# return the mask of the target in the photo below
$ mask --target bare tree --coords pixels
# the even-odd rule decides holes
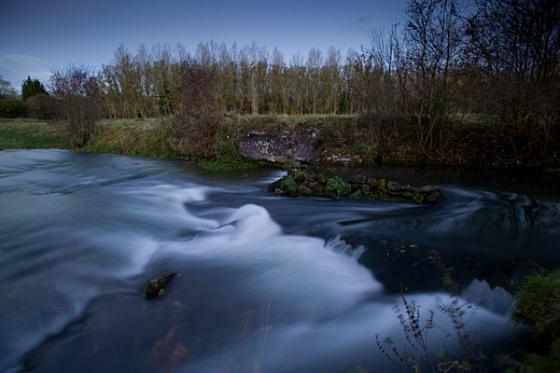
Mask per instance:
[[[59,97],[60,103],[61,115],[66,121],[66,127],[71,139],[72,145],[76,147],[83,147],[96,134],[96,121],[103,115],[100,100],[100,88],[97,80],[91,71],[83,66],[71,65],[65,70],[53,71],[50,82],[53,95]]]
[[[9,81],[3,79],[1,75],[0,76],[0,99],[6,97],[11,97],[16,96],[16,92],[14,88],[11,85]]]

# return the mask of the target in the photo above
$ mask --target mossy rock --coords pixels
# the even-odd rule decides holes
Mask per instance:
[[[287,176],[275,181],[268,186],[268,192],[295,197],[300,196],[321,196],[338,199],[352,195],[354,198],[361,199],[387,201],[407,201],[419,204],[430,203],[435,203],[439,200],[441,189],[437,186],[429,185],[418,188],[383,179],[368,178],[362,175],[353,175],[346,179],[337,176],[327,177],[323,174],[310,171],[308,168],[292,168]]]
[[[285,176],[281,181],[281,189],[287,194],[292,196],[296,196],[298,191],[298,185],[293,177],[289,176]]]
[[[146,299],[154,299],[163,295],[165,288],[169,283],[177,274],[166,272],[155,278],[149,280],[144,283],[144,290]]]
[[[333,177],[326,180],[324,193],[326,197],[339,198],[344,197],[350,195],[352,189],[351,185],[339,177]]]

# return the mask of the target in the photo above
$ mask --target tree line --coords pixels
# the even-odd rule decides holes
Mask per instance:
[[[94,98],[103,116],[114,118],[132,118],[176,115],[180,118],[218,112],[232,112],[243,114],[342,114],[369,113],[379,117],[406,118],[407,124],[411,121],[419,146],[425,149],[441,146],[448,123],[458,118],[477,118],[517,137],[512,146],[548,149],[557,137],[560,101],[560,2],[552,0],[408,0],[402,21],[387,32],[373,33],[370,44],[359,51],[350,50],[344,53],[332,47],[326,52],[313,48],[305,56],[295,55],[288,59],[276,48],[271,52],[255,43],[241,46],[212,42],[202,43],[192,52],[180,45],[174,48],[158,45],[151,48],[141,44],[134,53],[121,45],[115,52],[113,60],[96,71],[74,66],[53,73],[50,83],[50,94],[55,97],[74,95]],[[53,101],[33,97],[31,111],[46,116]]]

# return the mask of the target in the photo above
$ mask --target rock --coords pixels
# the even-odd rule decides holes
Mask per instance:
[[[372,188],[376,187],[378,180],[375,178],[368,178],[367,181],[367,185],[371,188]]]
[[[433,191],[433,192],[429,194],[424,198],[424,202],[432,204],[434,204],[438,202],[440,197],[440,191]]]
[[[368,180],[366,176],[362,175],[352,175],[348,180],[349,183],[354,184],[365,184],[367,181]]]
[[[360,199],[387,201],[409,201],[419,204],[428,203],[432,204],[437,202],[441,194],[441,187],[434,185],[428,185],[418,188],[383,179],[368,178],[362,175],[354,175],[345,179],[338,176],[328,177],[322,174],[318,174],[306,168],[307,169],[293,169],[289,171],[288,175],[270,184],[268,190],[277,194],[294,197],[303,196],[322,196],[337,199],[350,196]]]
[[[164,292],[165,287],[168,285],[172,278],[176,276],[176,273],[170,273],[166,272],[155,278],[148,280],[144,284],[145,295],[146,299],[153,299],[161,296]]]
[[[382,191],[380,190],[385,190],[387,187],[387,183],[386,179],[383,178],[376,181],[375,187],[376,189]]]
[[[253,130],[238,136],[237,145],[240,154],[247,159],[257,161],[268,161],[278,163],[283,163],[289,160],[304,162],[313,162],[317,160],[318,138],[316,130],[312,129],[306,130],[299,130],[287,129],[283,130],[271,129],[264,129],[260,130]]]
[[[276,193],[277,190],[281,190],[282,183],[282,179],[279,179],[269,184],[268,189],[268,191],[272,193]]]
[[[313,195],[317,195],[321,194],[323,190],[323,186],[321,183],[317,182],[310,182],[308,185],[311,189],[313,193]]]
[[[298,194],[304,196],[309,196],[313,195],[313,192],[311,188],[306,185],[303,184],[299,186],[298,190]]]
[[[306,172],[302,170],[297,168],[294,168],[290,173],[290,174],[296,182],[304,182],[307,178]]]
[[[392,192],[397,192],[401,190],[402,188],[402,186],[396,182],[392,181],[388,181],[386,185],[387,189]]]

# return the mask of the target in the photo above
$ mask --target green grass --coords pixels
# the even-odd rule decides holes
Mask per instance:
[[[213,146],[214,150],[218,156],[217,159],[210,159],[200,160],[197,164],[202,168],[208,171],[215,172],[222,172],[254,168],[258,167],[258,163],[244,159],[239,153],[232,138],[226,132],[218,133],[218,139]]]
[[[164,121],[152,120],[137,121],[133,120],[105,120],[98,123],[98,132],[94,138],[83,148],[79,151],[106,153],[114,153],[155,158],[176,158],[177,156],[170,144],[170,132],[168,124]]]
[[[65,133],[64,127],[60,124],[55,124],[34,120],[26,120],[22,119],[16,120],[4,119],[0,119],[0,150],[5,149],[23,149],[46,148],[56,148],[65,149],[70,148],[70,143],[68,138]]]

